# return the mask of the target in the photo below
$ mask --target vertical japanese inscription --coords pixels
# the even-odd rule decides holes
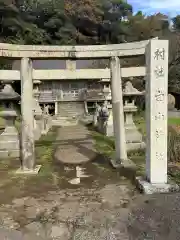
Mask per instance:
[[[157,48],[154,53],[154,61],[156,62],[154,72],[156,79],[159,79],[159,81],[163,81],[164,80],[163,78],[165,75],[165,71],[162,63],[165,59],[165,49],[163,48]],[[163,86],[161,82],[157,82],[156,87],[155,94],[155,98],[157,109],[157,110],[161,110],[163,111],[165,95],[165,88],[164,90],[162,86]],[[159,128],[158,125],[159,125],[157,122],[157,127],[155,133],[156,144],[161,143],[163,137],[165,137],[163,129]],[[157,161],[162,161],[164,157],[164,153],[163,153],[161,148],[159,147],[156,152],[155,156]],[[163,112],[159,111],[155,114],[155,121],[160,121],[165,120],[165,116],[164,116]],[[162,103],[162,107],[160,106]]]
[[[160,48],[160,50],[158,47],[154,53],[154,60],[165,60],[165,49],[164,48]]]
[[[151,184],[162,184],[167,183],[167,108],[168,78],[168,40],[151,40],[146,52],[147,81],[146,88],[147,95],[146,96],[146,116],[147,122],[146,161],[146,172],[147,178]]]

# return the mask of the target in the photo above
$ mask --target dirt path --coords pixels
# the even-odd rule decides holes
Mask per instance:
[[[124,240],[128,239],[126,224],[128,220],[128,207],[131,203],[133,198],[137,193],[134,186],[118,172],[110,166],[108,162],[103,157],[98,155],[94,149],[92,137],[84,126],[76,126],[71,128],[62,128],[58,129],[58,136],[54,144],[56,147],[56,158],[51,160],[50,156],[44,154],[52,144],[51,139],[49,142],[45,141],[46,146],[40,146],[42,154],[41,158],[45,158],[41,171],[37,177],[23,177],[13,176],[11,179],[7,173],[7,167],[4,168],[4,178],[10,179],[8,183],[4,183],[3,187],[0,186],[0,193],[2,197],[0,208],[0,226],[8,230],[0,230],[0,236],[3,240],[2,234],[8,234],[10,240],[16,240],[19,233],[24,240],[31,235],[30,239],[57,240],[93,240],[116,239]],[[82,177],[80,183],[74,186],[68,181],[76,177],[76,164],[83,164],[84,174],[89,177]],[[52,161],[53,165],[50,169],[48,163],[46,166],[47,161]]]
[[[0,239],[17,240],[125,240],[163,240],[180,239],[180,230],[179,226],[180,212],[180,197],[179,193],[148,196],[143,196],[139,194],[129,180],[123,176],[122,172],[112,168],[105,159],[94,151],[92,138],[84,127],[77,126],[74,130],[65,128],[58,131],[58,139],[54,143],[60,150],[65,146],[72,146],[77,148],[73,151],[74,155],[67,153],[67,158],[64,154],[65,161],[57,159],[53,160],[50,155],[43,154],[44,162],[42,169],[38,176],[28,176],[22,177],[11,174],[11,169],[7,164],[1,165],[0,203]],[[79,163],[78,158],[73,158],[77,153],[81,153],[85,160],[80,161],[83,166],[85,174],[90,177],[81,178],[80,184],[73,185],[68,181],[75,177],[75,171],[76,167],[74,159]],[[45,146],[40,146],[42,153],[49,152],[48,146],[52,146],[52,140],[48,141]],[[89,161],[89,155],[89,150],[93,151],[93,158]],[[82,151],[82,144],[88,144],[89,148],[85,146],[85,152]],[[47,161],[51,162],[52,166],[46,165]]]
[[[59,145],[57,149],[56,148],[55,158],[62,163],[69,164],[78,164],[85,163],[89,161],[91,161],[95,158],[96,158],[97,154],[95,150],[93,145],[94,145],[90,132],[85,126],[81,125],[78,125],[74,126],[70,126],[59,128],[58,129],[57,140]]]

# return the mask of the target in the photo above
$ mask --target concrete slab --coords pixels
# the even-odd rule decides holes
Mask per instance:
[[[180,190],[180,188],[177,184],[170,182],[166,184],[167,183],[161,184],[153,184],[149,182],[146,180],[145,180],[141,177],[137,177],[136,179],[137,183],[137,187],[145,194],[163,193],[176,192]]]
[[[30,170],[28,169],[24,169],[20,167],[15,173],[17,174],[21,174],[34,175],[38,174],[40,170],[41,166],[42,165],[36,165],[34,169]]]

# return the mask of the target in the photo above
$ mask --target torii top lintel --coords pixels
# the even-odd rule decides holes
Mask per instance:
[[[145,53],[145,49],[150,40],[137,42],[117,44],[105,45],[98,45],[76,46],[57,46],[35,45],[18,45],[12,44],[0,43],[0,57],[17,58],[23,58],[23,57],[40,59],[41,58],[48,59],[46,58],[63,59],[72,59],[95,58],[109,58],[115,56],[119,57],[124,56],[142,55]]]

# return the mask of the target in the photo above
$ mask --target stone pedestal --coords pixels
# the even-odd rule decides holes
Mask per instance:
[[[96,127],[98,126],[98,114],[96,113],[94,113],[93,118],[93,126]]]
[[[16,158],[20,156],[20,147],[19,138],[19,134],[16,128],[15,127],[15,122],[17,115],[15,111],[11,110],[8,110],[0,112],[0,117],[4,118],[6,123],[6,126],[3,132],[0,136],[0,158],[10,158],[8,157]]]
[[[135,112],[137,111],[137,107],[131,104],[124,106],[125,122],[125,126],[126,140],[127,150],[132,150],[141,149],[145,148],[145,144],[142,139],[142,135],[138,130],[133,120],[133,112]]]
[[[34,138],[36,141],[39,140],[42,134],[42,129],[43,131],[42,126],[42,122],[43,120],[42,115],[36,115],[35,113],[34,118]]]
[[[46,135],[51,127],[51,117],[49,115],[45,114],[43,114],[42,123],[41,127],[42,125],[42,132],[41,130],[42,135]]]
[[[137,97],[138,96],[142,95],[143,93],[134,88],[131,82],[129,81],[128,80],[125,84],[125,88],[123,90],[124,102],[124,106],[125,124],[126,142],[127,146],[127,150],[134,150],[142,148],[145,148],[145,144],[142,140],[142,135],[138,130],[134,122],[133,117],[134,113],[137,112],[137,108],[135,105],[135,100]]]

